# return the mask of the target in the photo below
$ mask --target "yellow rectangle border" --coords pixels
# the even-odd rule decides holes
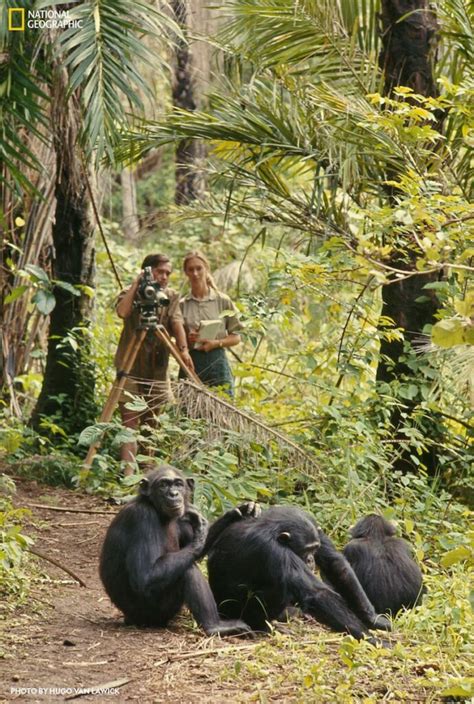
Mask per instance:
[[[8,8],[8,31],[25,31],[25,8]],[[14,13],[19,14],[21,18],[21,22],[20,26],[14,26],[13,21]]]

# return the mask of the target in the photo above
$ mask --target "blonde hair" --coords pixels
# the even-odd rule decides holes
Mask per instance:
[[[205,255],[201,251],[197,250],[189,251],[184,257],[183,262],[183,270],[185,274],[188,261],[194,258],[198,258],[203,264],[206,271],[206,283],[213,289],[217,291],[217,286],[212,276],[209,261]]]

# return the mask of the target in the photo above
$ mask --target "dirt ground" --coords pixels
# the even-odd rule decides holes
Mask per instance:
[[[99,551],[107,528],[113,516],[119,509],[96,496],[41,484],[15,477],[17,489],[14,499],[15,506],[30,509],[31,515],[24,523],[23,533],[34,538],[34,549],[44,557],[31,556],[32,587],[22,606],[0,605],[0,704],[7,702],[125,702],[198,704],[217,703],[351,704],[390,701],[414,704],[438,701],[423,670],[434,666],[420,662],[416,649],[402,655],[376,649],[365,643],[355,645],[341,634],[331,632],[310,618],[279,625],[271,636],[254,639],[207,637],[195,625],[189,613],[185,612],[167,629],[139,629],[123,625],[122,618],[103,591],[98,574]],[[402,629],[397,629],[389,637],[393,647],[397,642],[407,647]],[[43,558],[58,561],[60,568]]]
[[[250,697],[227,675],[241,655],[248,656],[259,643],[248,639],[207,637],[194,625],[190,615],[185,613],[168,629],[139,629],[124,626],[120,613],[113,607],[103,590],[98,575],[98,557],[104,534],[116,509],[97,497],[17,479],[16,507],[29,507],[31,515],[23,531],[35,539],[34,549],[73,571],[87,586],[82,586],[62,569],[41,558],[34,557],[40,576],[34,579],[32,590],[25,604],[6,618],[0,629],[0,702],[40,702],[72,700],[102,702],[224,702],[250,701]],[[79,690],[92,687],[107,691],[87,695]],[[281,699],[278,694],[269,692],[269,700]],[[64,509],[59,512],[47,506]],[[87,513],[77,511],[96,511],[100,513]]]

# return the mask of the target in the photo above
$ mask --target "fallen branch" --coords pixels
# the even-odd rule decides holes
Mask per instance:
[[[79,526],[82,527],[92,525],[101,525],[101,521],[87,521],[83,522],[81,521],[79,522],[65,523],[61,523],[49,524],[53,527],[75,527]]]
[[[71,570],[63,565],[55,559],[48,556],[39,551],[34,548],[28,548],[28,552],[42,559],[51,563],[70,575],[74,579],[79,583],[81,587],[87,588],[86,583]]]
[[[170,651],[167,656],[167,657],[155,663],[154,666],[157,666],[172,662],[191,658],[204,655],[231,652],[237,650],[242,650],[255,648],[255,647],[262,642],[260,641],[249,644],[236,645],[224,648],[220,647],[214,648],[209,648],[201,650],[195,650],[182,653]]]
[[[90,509],[82,509],[67,507],[59,507],[33,503],[25,504],[28,508],[39,508],[51,510],[55,511],[77,513],[95,514],[110,515],[115,515],[116,511],[110,511]]]
[[[101,660],[99,661],[92,661],[88,662],[78,661],[63,661],[62,664],[63,666],[74,667],[89,667],[100,666],[108,664],[110,662],[107,660]]]

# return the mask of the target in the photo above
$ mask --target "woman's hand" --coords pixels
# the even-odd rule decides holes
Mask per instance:
[[[198,331],[197,329],[193,329],[189,331],[188,336],[188,341],[190,345],[192,345],[197,342],[198,338]]]
[[[199,351],[209,352],[210,351],[219,348],[221,345],[222,340],[199,340]]]

